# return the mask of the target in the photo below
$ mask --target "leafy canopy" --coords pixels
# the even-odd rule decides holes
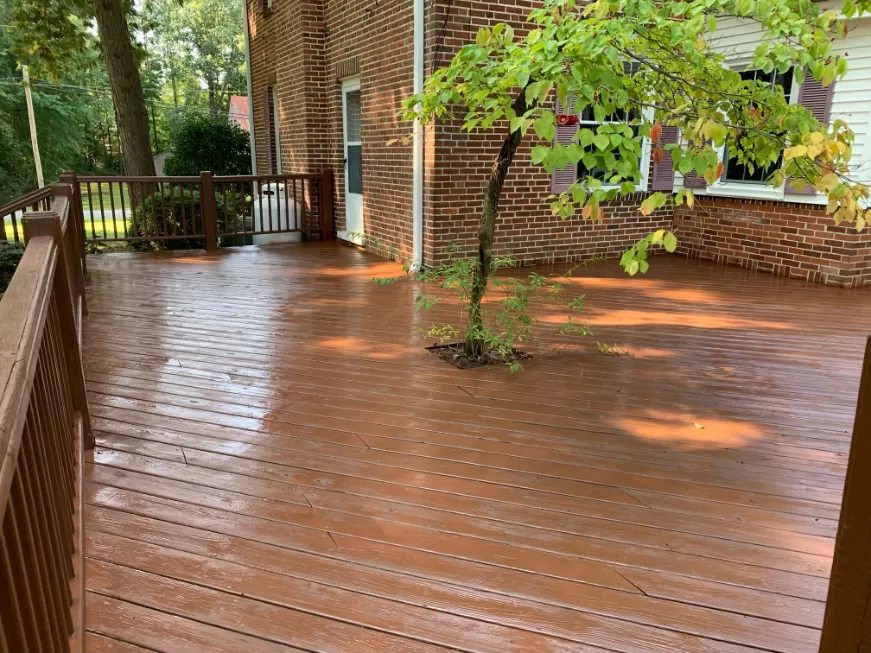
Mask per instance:
[[[834,52],[832,42],[847,35],[846,20],[867,11],[871,0],[844,0],[842,15],[821,9],[812,0],[597,0],[587,3],[570,0],[545,0],[543,7],[530,13],[528,32],[519,37],[509,25],[501,24],[479,30],[475,42],[462,47],[448,67],[437,71],[426,81],[424,92],[407,100],[406,115],[426,121],[452,116],[457,105],[465,111],[464,128],[470,131],[507,121],[511,132],[534,133],[533,161],[549,171],[582,161],[587,169],[603,170],[605,178],[579,178],[566,192],[552,198],[552,213],[566,219],[579,212],[584,219],[603,220],[603,202],[634,191],[643,174],[638,165],[646,137],[654,143],[654,161],[670,149],[675,169],[683,174],[694,172],[711,184],[723,173],[716,151],[729,139],[731,155],[751,170],[768,169],[770,185],[780,186],[787,178],[798,186],[810,185],[829,196],[828,213],[837,221],[853,222],[860,231],[871,217],[862,207],[869,188],[849,178],[854,134],[842,120],[822,126],[808,109],[785,100],[782,89],[741,77],[740,70],[729,69],[725,55],[712,47],[713,38],[723,19],[738,18],[759,25],[760,42],[747,69],[792,74],[799,84],[810,76],[827,86],[847,72],[846,55]],[[602,125],[580,129],[570,145],[553,144],[556,122],[552,99],[554,92],[565,107],[574,102],[574,114],[588,108]],[[647,271],[647,247],[660,243],[672,251],[676,245],[673,233],[657,232],[638,242],[622,259],[628,272]],[[670,198],[659,192],[645,198],[639,209],[646,215],[669,202],[694,204],[693,192],[684,190]],[[680,128],[683,142],[663,146],[659,141],[663,125]],[[524,93],[528,110],[518,115],[512,107],[517,93]]]

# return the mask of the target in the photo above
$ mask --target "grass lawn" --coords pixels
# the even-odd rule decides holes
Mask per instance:
[[[85,229],[85,234],[86,238],[100,238],[104,237],[103,220],[99,219],[95,213],[94,228],[95,236],[92,232],[90,219],[86,212]],[[7,239],[11,241],[15,238],[11,220],[8,216],[4,224]],[[107,216],[105,222],[105,227],[108,235],[105,237],[114,238],[115,234],[111,218]],[[124,233],[124,220],[119,217],[115,219],[115,228],[117,228],[118,237],[123,237]],[[18,234],[20,239],[23,239],[23,228],[19,219],[18,226]]]

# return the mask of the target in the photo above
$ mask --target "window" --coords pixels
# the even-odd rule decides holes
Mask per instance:
[[[345,92],[345,130],[347,175],[347,189],[349,193],[361,194],[363,190],[361,125],[361,93],[359,89]]]
[[[725,167],[723,180],[728,182],[764,184],[770,176],[781,164],[780,160],[773,164],[762,168],[755,167],[752,172],[747,165],[738,162],[737,158],[731,158],[729,154],[729,142],[727,141],[723,158]],[[753,80],[767,84],[773,89],[781,89],[787,101],[791,98],[793,74],[791,70],[781,75],[775,71],[768,73],[758,70],[751,70],[740,73],[742,80],[747,81]]]
[[[621,124],[629,123],[632,128],[634,136],[638,136],[638,120],[637,113],[633,111],[627,112],[622,109],[618,109],[601,123],[595,120],[592,107],[588,106],[581,112],[580,117],[579,125],[581,129],[591,129],[594,133],[599,125],[608,123]],[[606,175],[613,175],[613,170],[608,171],[597,168],[588,168],[582,159],[578,164],[577,171],[577,175],[579,179],[591,177],[604,181],[606,180]],[[615,161],[618,159],[615,155]]]
[[[557,96],[555,100],[555,112],[558,117],[554,141],[564,146],[577,144],[576,135],[581,128],[595,132],[601,124],[628,125],[637,137],[641,115],[648,119],[653,117],[651,111],[649,116],[646,108],[643,112],[619,110],[608,116],[601,122],[597,121],[592,108],[587,107],[578,113],[574,108],[574,102],[571,97],[565,106]],[[608,185],[611,176],[608,171],[589,166],[581,160],[577,165],[569,164],[562,168],[555,169],[551,176],[551,193],[558,194],[564,192],[579,178],[593,177]],[[647,188],[650,157],[650,144],[648,139],[643,139],[639,164],[640,178],[636,184],[636,191],[643,191]],[[619,160],[616,154],[610,152],[605,159],[612,158],[606,161],[606,166],[612,169],[617,166]]]
[[[264,126],[266,143],[267,165],[267,170],[268,174],[278,174],[281,170],[280,144],[279,129],[278,96],[276,87],[272,86],[267,86],[264,101],[265,116],[264,117]]]

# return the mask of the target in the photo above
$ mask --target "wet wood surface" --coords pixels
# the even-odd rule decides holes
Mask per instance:
[[[563,316],[549,308],[541,316],[543,342],[527,347],[535,356],[517,376],[495,367],[459,371],[424,350],[418,331],[459,313],[448,299],[430,314],[414,312],[415,285],[377,286],[370,278],[400,275],[400,266],[337,244],[308,244],[206,252],[90,256],[89,311],[84,334],[86,372],[96,448],[86,464],[87,650],[99,653],[264,651],[379,652],[393,651],[695,653],[816,653],[820,636],[866,332],[871,324],[871,289],[843,291],[677,258],[658,258],[645,278],[626,278],[612,262],[591,267],[564,281],[568,294],[586,294],[585,320],[595,335],[581,339],[553,335]],[[630,356],[599,354],[595,341],[617,346]]]

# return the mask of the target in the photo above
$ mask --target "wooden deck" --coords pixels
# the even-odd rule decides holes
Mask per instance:
[[[494,368],[459,371],[425,352],[415,332],[431,319],[412,310],[415,289],[411,285],[375,286],[369,277],[390,275],[398,266],[339,245],[305,245],[220,252],[90,256],[89,316],[85,334],[86,368],[97,447],[86,472],[89,653],[476,652],[618,651],[624,653],[816,653],[864,342],[871,320],[871,289],[844,291],[676,258],[657,259],[647,278],[629,279],[610,264],[586,271],[569,285],[587,296],[587,317],[597,335],[580,341],[554,340],[562,348],[540,352],[519,376]],[[632,358],[596,353],[595,339],[628,349]]]

